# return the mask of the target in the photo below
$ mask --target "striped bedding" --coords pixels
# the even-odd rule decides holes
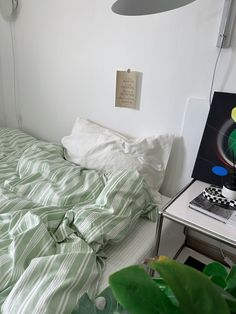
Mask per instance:
[[[103,249],[107,243],[115,243],[120,242],[125,238],[141,215],[153,220],[156,218],[156,205],[151,196],[142,177],[136,172],[121,171],[116,173],[100,173],[95,170],[84,169],[67,161],[63,158],[63,148],[59,145],[39,141],[21,131],[3,128],[0,132],[0,282],[0,303],[1,313],[51,313],[71,313],[82,294],[87,291],[91,297],[95,295],[104,264]]]

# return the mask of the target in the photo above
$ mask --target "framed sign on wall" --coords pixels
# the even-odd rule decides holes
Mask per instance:
[[[123,107],[136,109],[137,107],[137,93],[138,77],[138,73],[134,71],[132,71],[128,69],[127,71],[117,71],[116,80],[116,95],[115,106],[118,107]]]

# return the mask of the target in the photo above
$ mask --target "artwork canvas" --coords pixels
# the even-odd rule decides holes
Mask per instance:
[[[198,180],[219,186],[223,185],[224,181],[229,175],[234,173],[235,169],[236,149],[236,94],[229,93],[215,92],[210,109],[200,146],[194,167],[192,177]]]

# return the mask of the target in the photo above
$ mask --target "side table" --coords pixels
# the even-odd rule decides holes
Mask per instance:
[[[191,182],[159,212],[157,227],[156,244],[154,255],[158,255],[159,249],[162,233],[162,226],[164,218],[169,219],[176,222],[188,227],[228,245],[236,247],[236,227],[231,225],[226,224],[193,209],[188,206],[189,202],[202,192],[209,184],[196,180],[194,180]]]

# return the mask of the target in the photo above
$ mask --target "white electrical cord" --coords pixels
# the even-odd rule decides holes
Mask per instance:
[[[11,38],[12,52],[12,56],[13,74],[13,86],[14,106],[16,118],[19,130],[20,129],[22,129],[22,119],[20,107],[17,98],[17,90],[16,86],[17,82],[16,77],[16,60],[15,47],[14,28],[13,23],[14,22],[10,21],[10,28]]]
[[[210,90],[209,97],[209,104],[211,107],[212,97],[213,90],[215,79],[218,63],[220,58],[224,43],[226,37],[224,36],[222,41],[220,49],[216,59],[214,68],[212,78]]]

